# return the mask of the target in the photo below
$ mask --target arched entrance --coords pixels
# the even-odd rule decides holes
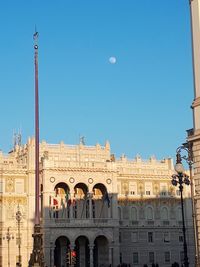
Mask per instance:
[[[94,256],[93,254],[94,262],[94,267],[107,266],[109,265],[109,250],[108,241],[106,237],[104,236],[97,236],[94,242]]]
[[[69,248],[70,242],[68,238],[64,236],[60,236],[55,242],[54,259],[54,266],[57,267],[69,267],[69,265],[67,263],[67,253],[69,252]]]
[[[75,249],[77,257],[76,260],[76,265],[75,263],[74,267],[90,267],[90,256],[89,245],[89,241],[87,237],[83,236],[80,236],[76,239],[75,244]]]

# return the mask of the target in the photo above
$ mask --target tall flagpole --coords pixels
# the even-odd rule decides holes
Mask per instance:
[[[40,197],[39,194],[40,185],[39,180],[39,109],[38,76],[38,33],[35,29],[35,32],[33,36],[34,38],[34,54],[35,76],[35,221],[33,239],[33,249],[29,262],[29,267],[43,267],[44,265],[44,257],[42,243],[42,237],[40,221],[39,200]]]

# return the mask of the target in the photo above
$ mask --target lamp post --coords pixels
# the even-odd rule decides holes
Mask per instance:
[[[22,217],[22,214],[19,209],[19,204],[18,206],[18,211],[16,213],[16,218],[18,226],[18,254],[19,252],[18,258],[19,256],[18,264],[17,266],[21,267],[21,242],[20,225]]]
[[[183,193],[183,184],[189,185],[190,183],[189,178],[184,172],[184,168],[182,164],[182,160],[179,149],[178,151],[177,149],[176,159],[175,172],[176,170],[177,174],[173,174],[172,177],[172,184],[173,186],[177,186],[179,183],[179,187],[181,198],[181,204],[182,218],[182,222],[183,240],[184,258],[184,267],[189,267],[189,265],[187,253],[187,249],[186,234],[185,222],[184,213]]]
[[[195,251],[195,267],[200,267],[199,250],[198,240],[197,235],[197,225],[196,214],[195,199],[195,195],[193,175],[192,168],[193,162],[192,143],[190,142],[186,142],[188,143],[185,143],[181,146],[177,148],[177,151],[180,155],[182,151],[185,152],[183,156],[180,157],[185,160],[188,164],[189,168],[189,173],[191,190],[191,194],[192,212],[193,223],[194,233]]]
[[[10,227],[7,228],[6,239],[8,243],[8,267],[10,267],[10,241],[12,237],[12,235],[10,233]]]

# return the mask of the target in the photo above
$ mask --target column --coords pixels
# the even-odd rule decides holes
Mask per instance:
[[[113,247],[109,247],[109,263],[112,267],[113,265]]]
[[[93,212],[92,201],[93,193],[89,193],[89,218],[92,219],[93,217]]]
[[[54,267],[54,251],[55,247],[53,242],[50,242],[50,267]]]
[[[109,219],[112,218],[112,195],[110,194],[108,195],[110,202],[109,201],[108,212],[108,217]]]
[[[90,254],[90,267],[93,267],[94,265],[93,258],[93,254],[94,246],[92,245],[89,246]]]
[[[73,217],[73,203],[72,194],[70,194],[70,200],[69,213],[69,218],[72,219]]]

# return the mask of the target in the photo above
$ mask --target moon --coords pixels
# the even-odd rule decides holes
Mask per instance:
[[[115,64],[117,60],[116,61],[116,57],[113,56],[109,58],[109,62],[112,64]]]

